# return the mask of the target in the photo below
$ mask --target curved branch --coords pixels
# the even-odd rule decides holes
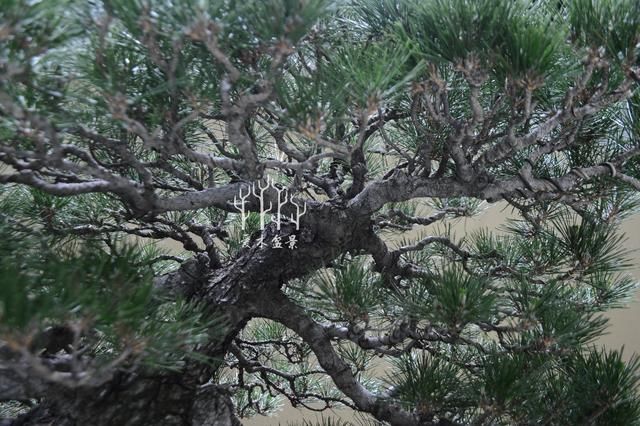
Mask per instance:
[[[354,402],[358,409],[370,413],[380,420],[389,422],[393,425],[401,426],[419,424],[416,416],[400,407],[397,403],[373,394],[359,383],[352,372],[350,367],[336,352],[331,343],[329,336],[323,327],[308,317],[304,309],[291,301],[280,291],[264,299],[264,303],[259,306],[256,313],[261,316],[281,323],[297,333],[311,348],[323,369],[329,374],[338,388]]]

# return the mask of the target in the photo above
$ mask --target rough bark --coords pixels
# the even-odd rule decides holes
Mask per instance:
[[[224,319],[225,333],[203,350],[212,357],[222,356],[227,352],[229,343],[253,316],[264,316],[264,302],[278,292],[280,287],[289,280],[326,265],[340,254],[361,245],[360,237],[370,226],[370,219],[366,216],[352,215],[342,206],[315,203],[304,218],[297,250],[262,248],[255,244],[246,247],[233,263],[216,270],[211,270],[208,257],[203,253],[184,263],[178,271],[155,280],[157,290],[179,293],[192,300],[204,301],[214,314]],[[39,387],[37,395],[24,392],[23,397],[39,396],[43,402],[31,411],[14,421],[13,425],[38,425],[51,424],[73,426],[88,424],[103,425],[208,425],[223,426],[240,424],[233,414],[232,405],[225,390],[206,384],[216,368],[190,365],[185,371],[171,374],[150,373],[118,374],[99,388],[85,388],[69,389],[53,385]],[[284,224],[279,234],[283,238],[295,232],[295,225]],[[273,223],[265,231],[265,241],[277,234]],[[275,321],[282,319],[271,314]],[[23,381],[17,380],[24,387]]]
[[[545,158],[578,145],[572,130],[582,120],[631,97],[637,81],[635,58],[629,58],[624,80],[608,95],[590,82],[595,67],[605,66],[596,52],[586,60],[584,72],[561,101],[536,108],[537,123],[531,128],[524,124],[532,114],[531,93],[504,116],[504,135],[493,116],[499,113],[498,96],[489,110],[484,110],[481,70],[476,62],[454,67],[469,86],[469,117],[455,117],[448,105],[448,86],[433,70],[411,82],[412,111],[394,111],[378,106],[352,122],[351,137],[344,128],[326,132],[280,117],[273,112],[288,109],[277,100],[274,82],[286,76],[287,56],[306,51],[282,42],[254,53],[271,64],[267,77],[257,77],[265,71],[237,68],[246,62],[222,51],[217,39],[218,23],[200,16],[176,40],[198,42],[220,66],[221,74],[213,83],[220,86],[220,105],[188,106],[186,116],[178,115],[178,107],[187,94],[175,87],[178,46],[164,59],[153,38],[153,22],[148,15],[140,20],[143,37],[135,42],[149,50],[148,58],[167,79],[169,105],[161,134],[137,119],[124,94],[112,92],[106,100],[107,109],[95,113],[108,113],[126,137],[114,139],[111,131],[102,134],[83,123],[61,126],[46,114],[27,108],[3,88],[15,84],[12,74],[0,75],[0,116],[14,121],[25,144],[12,139],[0,141],[0,163],[11,167],[0,175],[0,184],[23,184],[58,197],[107,192],[120,200],[126,212],[114,212],[114,223],[87,223],[54,231],[76,235],[132,234],[150,238],[173,238],[196,255],[183,263],[178,271],[155,279],[156,291],[180,295],[207,307],[209,313],[224,320],[224,330],[198,351],[213,358],[226,356],[235,337],[253,317],[267,318],[287,326],[310,347],[322,368],[354,407],[395,425],[452,424],[447,419],[421,418],[416,410],[406,410],[384,394],[376,395],[358,381],[349,364],[336,352],[332,338],[348,339],[366,349],[388,346],[404,337],[409,327],[402,328],[397,337],[367,338],[348,327],[331,330],[316,321],[282,291],[287,282],[328,265],[345,252],[370,254],[388,286],[399,276],[411,277],[425,272],[401,258],[402,253],[420,250],[430,244],[442,244],[465,260],[468,255],[445,237],[428,237],[417,243],[392,252],[373,230],[374,214],[388,204],[424,197],[445,198],[470,197],[491,202],[517,197],[527,200],[550,200],[572,203],[582,183],[609,177],[640,188],[637,178],[623,174],[626,162],[640,153],[635,145],[605,163],[584,165],[548,178],[533,170]],[[12,425],[238,425],[228,393],[210,382],[218,367],[189,361],[180,372],[149,371],[140,367],[118,372],[94,385],[68,387],[38,375],[31,366],[0,350],[0,400],[38,400],[39,406],[13,421]],[[225,224],[196,224],[158,223],[163,214],[211,207],[237,214],[233,201],[238,193],[265,179],[267,170],[294,178],[289,189],[294,196],[302,197],[303,180],[330,199],[321,202],[306,200],[308,211],[301,219],[300,230],[288,222],[277,232],[273,223],[262,232],[265,241],[294,234],[299,238],[296,251],[259,246],[255,234],[250,244],[224,265],[217,256],[214,236]],[[214,145],[203,150],[182,139],[183,127],[203,118],[222,122],[229,146],[237,148],[237,154],[220,148],[216,135],[208,133]],[[366,141],[378,131],[393,157],[406,160],[376,177],[368,175]],[[421,147],[415,153],[392,140],[392,133],[384,130],[385,123],[410,118]],[[258,153],[261,142],[252,134],[254,125],[272,136],[278,149],[288,157],[286,161],[271,153]],[[346,180],[334,163],[329,174],[318,175],[322,158],[350,164],[351,186],[345,190],[341,185]],[[508,174],[500,170],[516,153],[533,150],[518,171]],[[185,159],[208,173],[207,182],[188,177],[182,168]],[[309,138],[308,153],[285,142],[284,135],[290,132]],[[142,150],[154,150],[159,160],[149,161],[129,142],[132,138],[143,143]],[[197,234],[207,247],[204,252],[188,235]],[[273,188],[266,198],[279,200],[279,189]],[[219,170],[231,179],[215,183]],[[117,158],[117,162],[105,166],[100,158]],[[246,209],[257,211],[256,200],[252,198]],[[441,138],[440,129],[451,127],[449,136]],[[424,218],[413,222],[427,224],[439,219]],[[426,132],[423,123],[433,123],[434,132]],[[318,54],[315,70],[326,63]],[[7,69],[22,69],[21,64],[8,63]],[[442,148],[435,145],[440,139],[447,141]],[[432,162],[440,163],[432,175]],[[302,38],[315,43],[315,36]],[[346,142],[357,137],[355,145]]]
[[[44,402],[31,411],[10,423],[14,426],[58,425],[63,426],[94,425],[98,426],[117,425],[141,426],[148,425],[171,426],[201,425],[212,426],[236,426],[241,424],[233,413],[233,406],[226,391],[215,386],[200,386],[192,381],[185,379],[189,376],[179,373],[146,376],[139,374],[123,374],[116,376],[102,387],[89,389],[79,388],[72,390],[57,386],[51,389],[46,394]]]

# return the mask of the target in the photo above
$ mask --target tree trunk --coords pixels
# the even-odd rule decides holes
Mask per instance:
[[[322,207],[311,210],[305,218],[303,231],[297,233],[293,225],[286,223],[278,233],[273,225],[268,226],[263,235],[267,242],[277,234],[284,238],[295,233],[300,244],[296,250],[265,248],[255,243],[243,250],[233,262],[225,267],[211,270],[209,256],[201,254],[185,262],[179,270],[156,280],[156,287],[188,299],[205,303],[212,315],[220,317],[224,320],[224,333],[218,336],[205,348],[199,348],[203,354],[220,359],[226,354],[228,346],[251,318],[261,312],[260,307],[274,295],[288,281],[325,265],[347,250],[357,248],[370,226],[370,220],[365,216],[348,215],[342,207]],[[148,372],[118,373],[107,383],[99,387],[71,389],[50,385],[39,396],[41,403],[31,411],[13,421],[12,426],[25,425],[61,425],[65,426],[88,425],[123,425],[127,426],[174,425],[234,426],[241,424],[234,416],[230,395],[222,388],[208,383],[216,367],[197,365],[194,361],[181,372]]]
[[[229,394],[224,390],[215,386],[199,386],[191,381],[185,380],[188,376],[180,373],[173,373],[154,376],[129,375],[119,374],[112,380],[100,388],[84,389],[80,388],[71,390],[60,388],[34,409],[14,420],[12,426],[54,425],[59,426],[82,426],[86,425],[101,426],[115,425],[134,426],[156,425],[161,426],[237,426],[241,424],[234,414]]]

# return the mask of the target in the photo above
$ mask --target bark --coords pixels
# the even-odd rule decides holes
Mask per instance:
[[[358,382],[347,365],[334,351],[329,334],[279,291],[290,280],[327,265],[338,256],[348,251],[366,251],[373,254],[378,268],[391,277],[408,269],[399,263],[397,253],[388,252],[373,236],[371,215],[386,203],[425,196],[474,195],[481,198],[498,197],[527,186],[543,191],[551,184],[540,179],[525,182],[517,178],[497,184],[480,180],[464,185],[450,178],[432,181],[397,171],[386,179],[374,181],[355,197],[349,201],[308,202],[308,213],[301,218],[300,232],[290,223],[285,223],[278,233],[274,224],[268,225],[263,234],[267,243],[277,234],[284,240],[294,233],[298,239],[298,248],[293,250],[262,247],[254,240],[231,262],[214,270],[208,256],[202,253],[184,263],[178,271],[159,278],[156,283],[157,290],[180,295],[205,303],[212,314],[224,317],[226,332],[204,349],[207,355],[221,357],[227,353],[229,345],[251,318],[262,317],[280,322],[294,331],[311,347],[320,364],[337,386],[358,408],[394,425],[432,424],[403,409],[392,401],[371,393]],[[14,425],[172,425],[235,425],[240,423],[233,417],[231,401],[224,390],[207,384],[215,372],[215,368],[191,365],[184,371],[176,373],[146,372],[120,373],[100,387],[71,389],[18,377],[10,388],[20,390],[14,397],[5,392],[8,375],[0,375],[0,387],[6,400],[37,398],[42,402],[29,413],[13,421]],[[596,176],[610,173],[610,166],[600,165],[582,171],[585,175]],[[573,186],[579,179],[573,172],[559,179],[556,185]]]
[[[312,320],[305,314],[304,309],[291,302],[284,294],[277,292],[270,298],[265,300],[261,307],[260,313],[265,317],[278,321],[294,331],[308,343],[316,356],[320,365],[331,377],[338,388],[352,399],[360,410],[371,413],[377,418],[398,426],[404,426],[418,424],[418,419],[412,414],[404,410],[397,404],[375,395],[365,388],[356,378],[352,372],[350,367],[337,353],[333,347],[324,328]]]
[[[148,425],[171,426],[196,425],[217,426],[236,426],[241,424],[233,414],[233,406],[229,396],[224,390],[214,386],[202,387],[188,380],[188,375],[174,373],[151,376],[119,374],[102,387],[86,389],[80,388],[71,390],[60,387],[50,389],[44,402],[31,411],[12,422],[12,426],[56,425],[65,426],[92,425],[99,426],[116,425],[139,426]]]
[[[395,339],[393,335],[376,340],[350,334],[350,329],[326,329],[281,291],[287,282],[324,266],[346,252],[372,254],[376,268],[391,286],[396,277],[425,274],[424,269],[400,258],[404,252],[420,250],[430,244],[441,244],[465,260],[469,255],[443,237],[428,237],[392,252],[373,230],[371,216],[387,204],[425,197],[471,197],[492,202],[512,198],[574,202],[572,191],[585,182],[608,176],[639,188],[640,181],[623,173],[626,161],[640,154],[640,148],[631,147],[606,163],[583,166],[550,178],[534,174],[536,163],[578,144],[563,134],[578,122],[631,97],[637,81],[636,58],[626,60],[624,80],[608,95],[609,82],[595,86],[594,71],[606,65],[598,55],[588,56],[583,75],[571,86],[560,106],[534,108],[539,120],[532,128],[525,124],[532,113],[532,95],[529,91],[521,108],[517,103],[503,116],[499,92],[491,111],[484,111],[482,85],[486,78],[480,64],[470,60],[456,66],[469,85],[470,118],[454,117],[456,108],[449,109],[448,84],[433,70],[413,80],[411,111],[378,111],[377,118],[365,110],[349,136],[344,126],[314,135],[314,142],[303,149],[286,143],[284,136],[289,130],[302,131],[277,111],[288,111],[274,88],[289,55],[306,51],[283,42],[256,53],[256,59],[269,57],[269,73],[246,73],[230,52],[224,52],[217,40],[218,22],[202,16],[181,30],[172,57],[164,57],[153,38],[155,20],[145,14],[140,22],[149,28],[135,46],[147,48],[150,61],[166,76],[170,99],[160,134],[143,118],[139,118],[123,93],[105,93],[105,101],[115,126],[125,136],[118,140],[82,125],[62,126],[46,110],[34,111],[2,88],[17,83],[42,91],[22,76],[16,81],[12,73],[25,67],[11,58],[3,67],[12,72],[0,76],[0,114],[18,134],[0,142],[0,163],[12,167],[0,176],[0,184],[23,184],[59,197],[102,192],[117,196],[127,208],[115,225],[92,223],[67,230],[70,235],[124,233],[153,238],[173,238],[197,255],[182,264],[178,271],[156,279],[156,290],[202,303],[211,314],[224,319],[224,328],[199,352],[220,359],[250,318],[264,317],[289,327],[310,347],[322,368],[356,408],[395,425],[432,424],[412,412],[364,387],[335,349],[331,338],[348,338],[366,349]],[[0,347],[0,400],[38,400],[40,405],[11,423],[17,425],[238,425],[228,393],[210,382],[217,367],[189,361],[180,372],[152,371],[134,366],[82,387],[62,385]],[[267,244],[277,235],[284,240],[295,234],[299,243],[296,250],[261,247],[255,239],[223,267],[216,253],[214,225],[177,225],[168,231],[155,228],[159,214],[213,207],[237,214],[234,198],[265,177],[267,169],[296,177],[292,187],[298,197],[302,180],[309,182],[331,199],[324,202],[307,201],[308,213],[302,217],[300,232],[289,222],[277,233],[273,223],[262,233]],[[223,73],[212,82],[220,86],[220,102],[195,108],[194,116],[181,117],[182,97],[192,99],[176,84],[177,49],[188,46],[188,38],[204,46]],[[376,178],[368,175],[365,141],[377,131],[404,162]],[[417,153],[390,138],[384,128],[386,121],[410,119],[421,142]],[[198,122],[217,149],[200,150],[183,140],[185,126]],[[289,159],[258,152],[254,125],[272,133],[276,145]],[[330,158],[351,164],[352,185],[345,192],[341,185],[346,180],[334,165],[328,174],[320,176],[319,160]],[[224,122],[227,141],[237,149],[233,154],[220,146],[214,131],[207,132],[202,111],[217,111],[207,119]],[[533,150],[519,171],[506,175],[496,167],[508,164],[515,153]],[[207,182],[189,176],[182,168],[185,159],[210,173]],[[38,344],[49,358],[69,344],[64,332],[57,344]],[[143,149],[157,151],[152,163],[138,155],[138,143],[130,143],[131,135],[143,142]],[[453,128],[443,147],[425,130],[433,125],[436,137],[445,127]],[[280,192],[274,187],[259,200],[278,203]],[[187,234],[200,236],[209,254],[199,253],[199,247]],[[224,171],[232,180],[216,185],[215,171]],[[315,51],[318,32],[302,39]],[[318,49],[312,76],[325,61]],[[406,217],[405,221],[426,224],[433,220]],[[117,158],[117,164],[104,165],[99,158]],[[127,227],[134,220],[145,225],[134,230]],[[256,212],[256,196],[246,208]],[[436,172],[431,174],[432,160],[440,163]],[[345,142],[358,135],[356,146]],[[452,424],[444,418],[437,424]]]
[[[361,237],[370,227],[370,218],[351,214],[342,206],[318,203],[309,205],[309,212],[302,218],[301,231],[297,233],[299,247],[295,250],[264,248],[255,243],[244,249],[231,264],[212,271],[207,255],[201,254],[184,263],[178,271],[159,278],[155,284],[157,290],[185,296],[190,299],[205,302],[213,314],[224,318],[225,332],[202,351],[213,357],[224,356],[232,340],[253,316],[264,316],[264,302],[271,299],[287,281],[326,265],[340,254],[362,245]],[[189,363],[184,371],[175,373],[149,372],[119,373],[102,386],[69,389],[59,385],[39,385],[37,394],[22,392],[21,397],[39,397],[42,402],[30,412],[15,420],[12,425],[43,425],[47,424],[68,426],[85,425],[209,425],[224,426],[241,424],[234,416],[231,402],[224,390],[208,383],[216,368]],[[284,224],[278,233],[272,223],[265,231],[265,242],[277,234],[284,239],[296,232],[294,224]],[[15,382],[27,387],[19,378]]]

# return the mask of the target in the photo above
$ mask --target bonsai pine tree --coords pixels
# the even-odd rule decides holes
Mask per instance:
[[[0,0],[0,397],[6,425],[238,425],[241,418],[272,412],[284,401],[319,411],[342,406],[360,413],[362,423],[402,425],[639,424],[638,360],[594,344],[607,326],[604,311],[622,306],[634,290],[618,224],[637,209],[640,184],[640,3],[636,0],[134,0],[54,1]],[[497,232],[486,230],[459,236],[451,231],[451,222],[478,214],[487,203],[500,203],[513,217]]]

